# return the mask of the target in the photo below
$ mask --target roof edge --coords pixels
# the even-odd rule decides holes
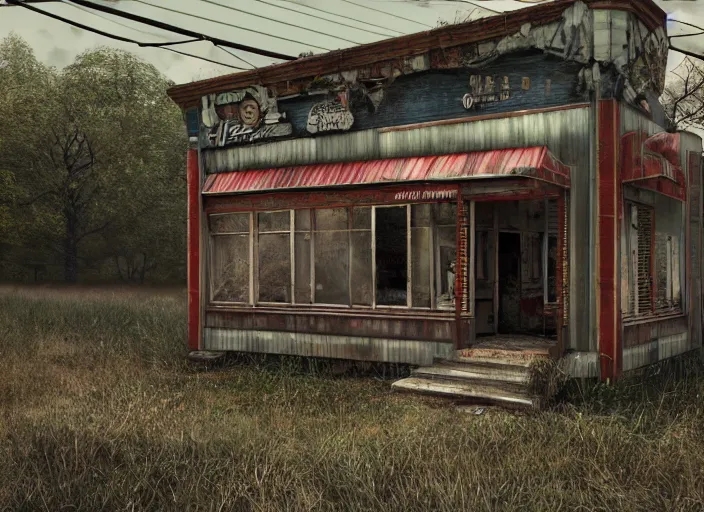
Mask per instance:
[[[652,30],[665,24],[666,13],[651,0],[639,0],[639,6],[631,0],[554,0],[514,11],[459,24],[450,25],[430,30],[325,53],[242,72],[234,73],[171,87],[167,91],[168,96],[182,108],[196,106],[203,95],[254,85],[272,86],[279,83],[350,70],[386,60],[412,56],[432,49],[447,48],[494,39],[517,32],[523,24],[542,25],[555,21],[561,17],[564,10],[581,1],[591,9],[608,9],[629,11],[635,14]]]

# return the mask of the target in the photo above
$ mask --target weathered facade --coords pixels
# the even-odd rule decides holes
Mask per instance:
[[[422,364],[449,358],[494,336],[542,339],[573,377],[617,378],[622,372],[701,347],[702,140],[690,133],[668,131],[668,121],[658,100],[663,88],[667,55],[665,14],[650,1],[612,0],[559,0],[512,13],[173,88],[169,94],[185,111],[192,146],[188,156],[189,202],[189,347],[194,350],[231,350]]]

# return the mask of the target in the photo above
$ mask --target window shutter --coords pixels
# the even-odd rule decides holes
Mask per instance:
[[[638,246],[637,269],[638,274],[636,279],[638,302],[638,313],[642,314],[652,309],[652,280],[651,276],[652,262],[652,234],[653,214],[652,209],[639,205],[637,207],[637,240]]]

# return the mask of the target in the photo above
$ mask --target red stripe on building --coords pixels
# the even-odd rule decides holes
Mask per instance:
[[[621,184],[618,162],[620,139],[620,115],[618,103],[613,100],[601,100],[599,104],[599,149],[597,174],[598,220],[597,258],[598,276],[598,346],[600,357],[601,380],[618,378],[622,367],[621,355],[622,353],[621,340],[619,334],[620,326],[620,278],[617,272],[618,262],[620,219],[622,215]]]
[[[188,326],[188,349],[197,351],[200,347],[200,232],[200,208],[199,204],[200,186],[198,151],[194,149],[189,149],[187,155],[187,252]]]

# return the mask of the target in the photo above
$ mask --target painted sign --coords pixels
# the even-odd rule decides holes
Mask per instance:
[[[344,92],[337,95],[336,99],[332,101],[327,101],[315,104],[311,109],[308,116],[307,125],[307,131],[312,134],[323,132],[336,131],[346,131],[350,129],[354,122],[354,118],[348,107],[348,100],[347,93]]]
[[[464,95],[462,100],[464,108],[468,110],[484,103],[489,103],[508,100],[511,96],[511,91],[509,77],[505,76],[502,77],[498,88],[494,76],[471,75],[469,81],[470,92]]]
[[[266,139],[288,136],[292,134],[292,124],[283,122],[285,114],[279,112],[276,98],[266,88],[254,85],[244,89],[209,95],[202,97],[202,118],[204,126],[208,129],[207,136],[207,145],[211,147],[220,147],[235,144],[244,144]]]
[[[450,189],[446,190],[421,190],[401,191],[396,193],[394,197],[395,200],[405,201],[406,200],[410,201],[423,200],[434,200],[453,199],[457,197],[458,189]]]

